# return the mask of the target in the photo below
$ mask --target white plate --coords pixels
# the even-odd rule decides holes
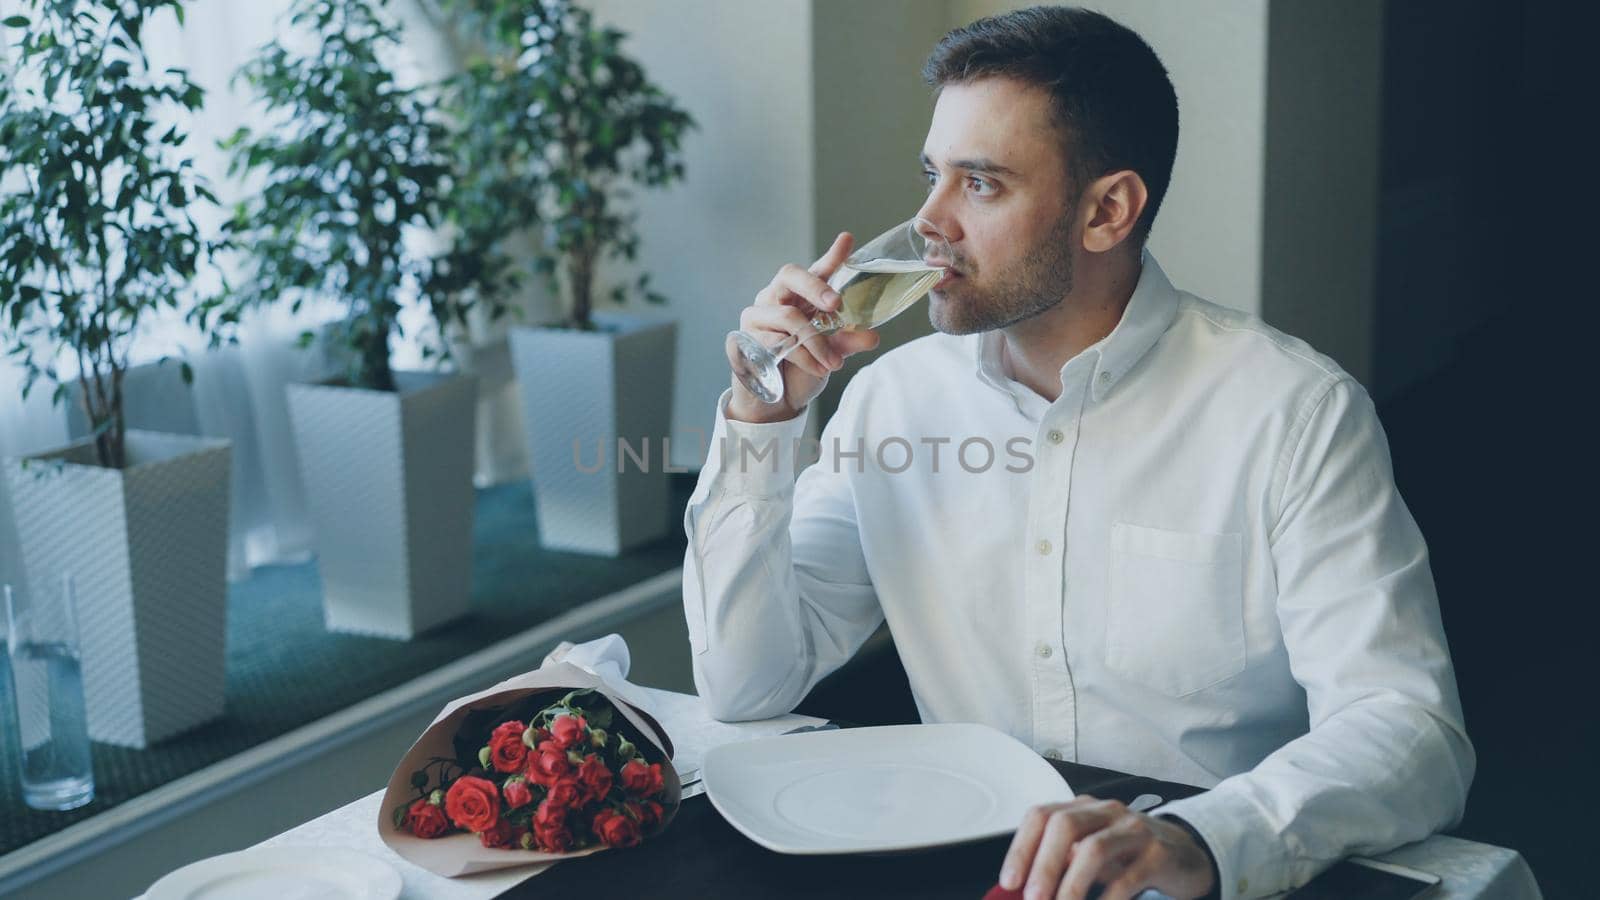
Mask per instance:
[[[144,900],[326,900],[395,900],[400,894],[404,883],[395,868],[367,854],[351,850],[308,847],[273,847],[253,849],[205,859],[174,871],[152,885]]]
[[[712,803],[728,822],[755,842],[779,853],[797,854],[890,853],[934,848],[1013,833],[1030,806],[1071,799],[1073,793],[1057,771],[1025,745],[995,728],[976,724],[930,724],[841,729],[780,736],[722,745],[707,752],[702,765],[703,785]]]

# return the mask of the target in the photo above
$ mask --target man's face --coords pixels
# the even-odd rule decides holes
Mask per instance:
[[[952,258],[944,261],[953,269],[930,294],[929,315],[935,328],[949,334],[968,334],[1000,328],[1028,319],[1061,303],[1072,288],[1073,213],[1076,206],[1060,132],[1052,121],[1048,95],[1043,90],[999,77],[946,86],[938,98],[922,157],[930,193],[920,212],[951,242]]]

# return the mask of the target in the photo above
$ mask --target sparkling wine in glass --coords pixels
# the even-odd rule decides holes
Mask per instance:
[[[928,259],[948,260],[951,254],[944,238],[926,219],[914,218],[885,232],[854,251],[827,282],[843,298],[836,312],[815,310],[807,328],[768,347],[750,333],[735,330],[727,336],[727,345],[735,351],[735,374],[749,391],[766,403],[779,403],[785,392],[779,364],[797,347],[817,334],[827,335],[843,329],[869,330],[880,327],[925,296],[944,274],[944,268],[927,263]]]

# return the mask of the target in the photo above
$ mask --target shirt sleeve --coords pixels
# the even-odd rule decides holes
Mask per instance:
[[[1224,900],[1274,894],[1301,885],[1339,858],[1383,852],[1459,822],[1476,760],[1467,736],[1424,539],[1395,488],[1388,448],[1372,402],[1360,385],[1346,377],[1337,381],[1312,403],[1288,457],[1270,545],[1278,584],[1277,608],[1293,675],[1307,694],[1310,731],[1278,750],[1250,771],[1224,780],[1208,793],[1164,805],[1160,812],[1180,817],[1205,839],[1216,860]]]
[[[884,620],[861,547],[851,486],[846,475],[825,461],[804,469],[796,481],[797,454],[803,452],[805,413],[783,423],[751,424],[728,419],[725,412],[730,391],[721,397],[710,452],[684,516],[688,542],[684,568],[684,600],[697,691],[715,718],[726,721],[763,718],[790,713],[818,681],[847,661]],[[844,428],[865,370],[850,382],[820,444],[826,447]]]

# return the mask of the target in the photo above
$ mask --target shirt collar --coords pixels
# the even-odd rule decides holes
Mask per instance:
[[[1097,363],[1092,382],[1092,396],[1096,402],[1146,355],[1175,319],[1180,296],[1154,257],[1146,249],[1141,256],[1142,265],[1139,280],[1119,322],[1110,334],[1083,352],[1096,354]],[[1001,363],[1000,344],[1004,336],[997,330],[980,334],[976,343],[977,375],[981,381],[1010,394],[1013,382],[1005,373]]]

